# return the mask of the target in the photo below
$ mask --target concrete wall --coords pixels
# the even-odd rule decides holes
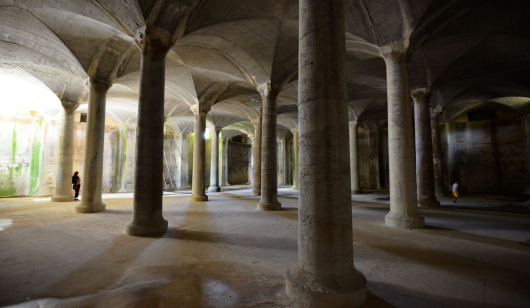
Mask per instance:
[[[364,189],[377,189],[379,181],[381,188],[389,188],[389,167],[388,144],[388,131],[386,127],[379,130],[369,130],[361,126],[358,130],[359,158],[360,186]]]
[[[28,116],[0,116],[0,197],[23,196],[34,196],[49,195],[53,193],[54,189],[56,167],[55,162],[57,151],[55,141],[57,134],[57,119]]]
[[[446,187],[449,191],[451,185],[456,179],[460,179],[461,191],[469,193],[521,193],[526,191],[529,185],[527,146],[524,117],[509,117],[492,120],[469,121],[466,114],[449,123],[443,136],[445,140],[442,144],[445,158],[444,162],[446,173]]]
[[[57,167],[56,157],[58,149],[59,123],[58,119],[50,117],[22,116],[0,116],[0,197],[27,196],[48,196],[53,195],[55,187],[55,179]],[[135,130],[131,128],[106,126],[105,130],[104,145],[103,192],[120,192],[133,191],[134,185]],[[73,171],[79,171],[82,180],[89,180],[82,177],[86,131],[86,123],[74,122],[74,164]]]
[[[359,127],[358,132],[358,140],[359,162],[359,174],[360,184],[361,188],[366,189],[370,188],[370,144],[369,131],[362,127]]]
[[[382,188],[389,189],[389,167],[390,169],[389,160],[388,135],[388,127],[385,127],[379,130],[379,141],[380,147],[379,152],[380,154],[379,159],[380,167],[379,174]]]
[[[251,158],[251,150],[252,148],[250,144],[247,144],[238,142],[228,141],[228,180],[229,184],[233,185],[240,184],[244,184],[249,181],[248,172],[249,162]]]

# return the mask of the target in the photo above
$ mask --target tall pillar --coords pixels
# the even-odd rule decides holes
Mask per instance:
[[[410,94],[408,83],[407,63],[405,57],[405,47],[396,42],[396,45],[382,47],[382,52],[386,64],[387,74],[388,120],[390,180],[390,211],[385,217],[385,223],[390,226],[407,229],[424,228],[424,218],[417,213],[416,177],[415,170],[415,156],[412,108],[409,98]]]
[[[291,131],[293,135],[293,146],[294,156],[293,177],[293,184],[292,189],[294,190],[298,190],[298,153],[299,149],[298,140],[298,129],[296,128],[291,130]]]
[[[211,133],[211,161],[210,182],[210,186],[208,190],[210,192],[220,192],[221,190],[219,184],[219,134],[222,129],[216,127]]]
[[[440,198],[446,196],[444,188],[442,167],[442,163],[443,153],[441,147],[441,142],[439,121],[439,117],[442,113],[431,111],[431,120],[432,140],[434,174],[435,187],[436,197]]]
[[[59,143],[57,161],[57,169],[55,189],[54,195],[51,199],[52,202],[63,202],[74,201],[74,197],[72,193],[73,154],[74,134],[74,116],[75,112],[80,105],[76,102],[72,102],[62,101],[61,103],[63,107],[63,115],[61,123],[61,131],[59,137]]]
[[[285,155],[286,181],[286,185],[293,185],[293,147],[292,142],[293,144],[293,138],[291,137],[288,139],[286,139],[285,148]]]
[[[161,38],[154,36],[148,37],[138,43],[141,52],[140,81],[136,138],[135,181],[133,204],[133,219],[126,227],[125,234],[135,236],[149,236],[163,234],[167,231],[168,223],[162,216],[162,190],[164,149],[164,102],[165,80],[165,61],[171,45],[165,44]]]
[[[363,192],[360,186],[359,169],[359,161],[358,138],[358,121],[354,120],[349,122],[349,142],[350,164],[351,188],[352,194],[362,194]]]
[[[228,181],[228,143],[229,139],[227,138],[223,138],[225,139],[221,139],[222,149],[221,147],[222,157],[222,161],[221,165],[222,167],[220,183],[221,183],[221,186],[228,186],[230,185]]]
[[[105,118],[106,102],[106,95],[112,84],[107,82],[91,78],[90,82],[89,97],[86,132],[85,151],[81,187],[81,203],[74,209],[79,213],[94,213],[104,211],[106,207],[102,200],[103,155],[104,147]]]
[[[277,98],[281,89],[269,82],[258,86],[258,91],[261,93],[263,101],[262,114],[262,122],[261,175],[261,199],[257,206],[258,210],[272,211],[281,209],[281,205],[278,201],[277,196],[277,166],[278,162],[277,157]]]
[[[261,195],[261,160],[262,138],[262,126],[261,117],[250,122],[254,125],[255,133],[255,141],[253,144],[253,158],[254,162],[253,173],[253,188],[252,193],[255,195]]]
[[[298,261],[286,274],[286,291],[300,307],[358,307],[364,303],[367,295],[366,286],[366,277],[354,268],[353,251],[351,188],[349,171],[349,148],[343,145],[348,144],[348,114],[345,71],[345,33],[344,0],[300,0],[299,79],[299,175],[299,205]]]
[[[248,184],[250,184],[250,186],[251,190],[254,186],[254,176],[253,178],[254,173],[253,171],[255,167],[253,166],[255,165],[254,150],[256,140],[255,136],[256,135],[252,132],[248,134],[248,137],[251,141],[251,150],[248,167]]]
[[[193,111],[195,119],[194,126],[194,139],[193,162],[192,194],[189,198],[190,202],[208,201],[208,197],[205,193],[205,140],[204,136],[206,127],[206,116],[209,110],[209,109],[202,104],[198,103],[189,108]]]
[[[278,168],[279,172],[278,177],[278,185],[285,185],[285,138],[281,137],[278,141],[279,146],[278,147]]]
[[[428,97],[430,93],[430,89],[425,88],[413,90],[412,95],[414,102],[415,130],[416,158],[417,195],[418,201],[418,206],[423,207],[435,207],[440,206],[440,202],[436,199],[435,188],[434,170],[433,165],[433,150],[431,126],[430,106]]]

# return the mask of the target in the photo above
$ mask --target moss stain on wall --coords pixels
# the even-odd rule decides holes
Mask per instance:
[[[29,195],[34,195],[38,192],[39,188],[40,177],[41,157],[41,134],[43,122],[43,117],[39,117],[37,120],[39,134],[35,136],[33,141],[32,148],[30,168],[30,182]]]
[[[0,186],[0,197],[8,197],[16,195],[16,187],[13,186],[14,174],[14,167],[16,154],[17,140],[17,136],[16,129],[17,128],[13,127],[12,139],[11,144],[12,151],[11,152],[10,166],[8,166],[9,169],[7,178],[4,178],[4,180]]]

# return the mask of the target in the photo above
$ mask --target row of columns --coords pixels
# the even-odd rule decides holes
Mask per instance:
[[[351,197],[352,191],[359,190],[359,180],[349,173],[358,173],[358,165],[356,122],[348,132],[348,113],[346,97],[344,0],[300,0],[299,128],[296,134],[295,158],[298,162],[296,179],[299,185],[299,208],[298,261],[286,274],[288,294],[300,305],[309,307],[330,306],[360,306],[366,299],[366,278],[354,268]],[[147,236],[165,233],[168,225],[162,214],[162,195],[160,187],[162,168],[164,109],[165,59],[170,46],[159,40],[148,38],[139,43],[142,57],[136,152],[136,170],[133,219],[126,227],[126,235]],[[408,229],[424,227],[424,219],[417,212],[417,191],[415,167],[416,161],[413,126],[413,112],[410,104],[405,49],[399,43],[382,49],[387,68],[390,169],[390,212],[384,217],[387,225]],[[277,99],[281,87],[269,82],[258,87],[263,99],[262,121],[253,123],[256,129],[254,181],[253,191],[257,194],[258,182],[261,199],[256,208],[262,210],[281,210],[277,194],[277,150],[276,131]],[[75,209],[79,212],[96,212],[106,209],[101,200],[101,186],[103,139],[105,116],[105,97],[110,85],[92,79],[90,93],[84,173],[82,203]],[[210,109],[201,104],[191,107],[195,117],[193,184],[190,201],[206,201],[204,171],[206,114]],[[423,149],[417,160],[423,162],[428,155],[428,142],[421,141],[415,146]],[[425,110],[423,105],[416,117],[423,121]],[[218,175],[212,178],[212,190],[218,187]],[[418,170],[418,177],[431,173],[428,169]],[[213,135],[215,148],[219,144],[217,130]],[[426,126],[421,124],[420,133],[424,137]],[[430,183],[422,182],[421,187],[433,188]],[[357,166],[351,167],[350,161],[357,162]],[[217,164],[217,154],[211,164]],[[432,198],[431,194],[425,194],[425,199]],[[257,172],[259,161],[261,172]]]

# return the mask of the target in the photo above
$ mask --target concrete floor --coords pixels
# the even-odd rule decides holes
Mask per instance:
[[[167,193],[164,198],[164,216],[169,222],[170,230],[161,238],[140,238],[124,236],[124,228],[131,218],[132,194],[104,194],[107,212],[95,214],[77,214],[72,210],[77,203],[51,203],[45,198],[22,198],[0,199],[0,306],[13,305],[20,307],[289,307],[294,305],[284,291],[284,273],[297,259],[297,193],[282,187],[278,193],[284,210],[277,212],[259,212],[255,210],[259,197],[253,196],[249,189],[209,193],[210,201],[206,203],[188,203],[186,193]],[[355,264],[368,278],[369,300],[366,307],[530,307],[530,216],[519,213],[507,213],[488,209],[514,206],[511,200],[497,196],[478,196],[462,198],[458,208],[420,209],[428,225],[427,229],[410,231],[393,229],[384,225],[384,216],[388,211],[387,195],[379,192],[354,197],[353,212]],[[448,198],[441,201],[443,205],[454,206]]]

